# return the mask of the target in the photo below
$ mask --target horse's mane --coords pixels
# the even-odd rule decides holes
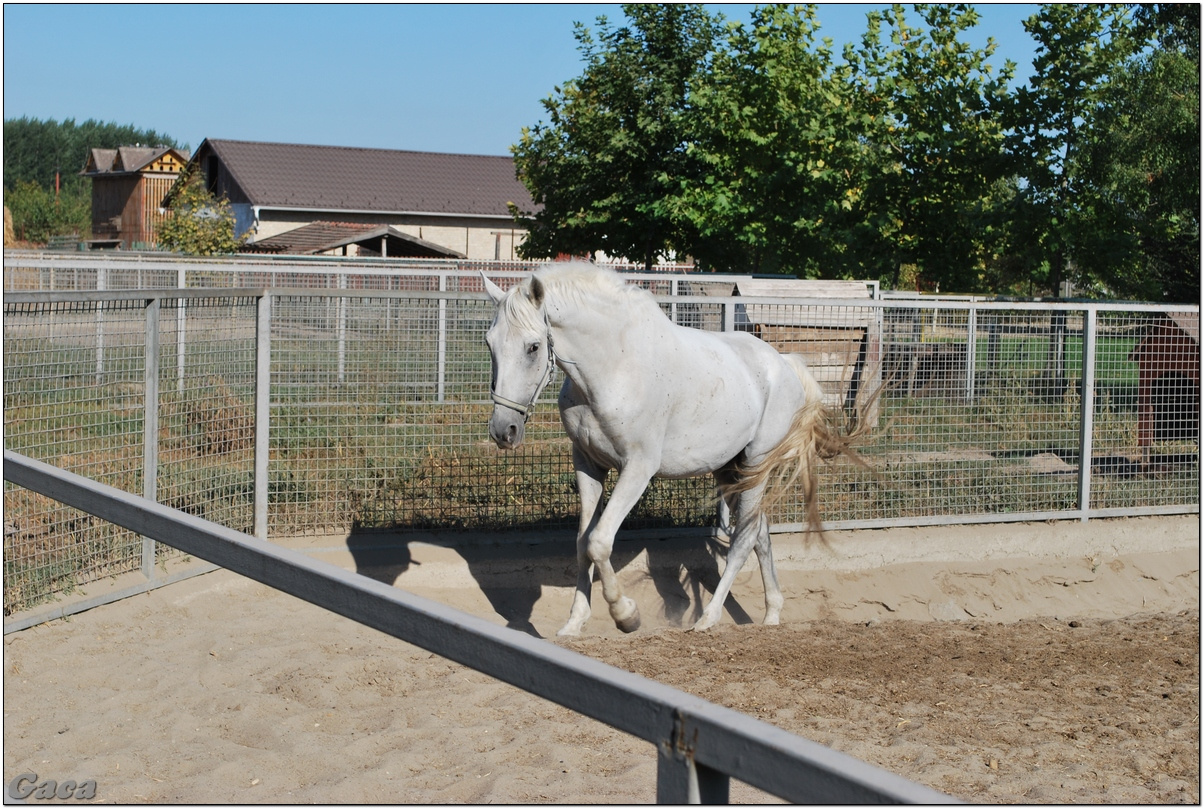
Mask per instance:
[[[566,262],[552,264],[541,268],[514,288],[502,302],[501,309],[508,319],[518,327],[537,332],[544,328],[538,305],[532,302],[532,292],[536,280],[542,285],[544,296],[558,300],[595,308],[607,303],[619,304],[622,309],[631,312],[647,311],[663,315],[651,294],[638,286],[627,284],[620,274],[608,268],[583,262]]]

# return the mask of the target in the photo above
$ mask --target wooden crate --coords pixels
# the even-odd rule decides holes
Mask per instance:
[[[829,406],[852,408],[860,395],[877,390],[881,383],[881,332],[877,309],[842,302],[872,299],[871,284],[860,281],[803,281],[792,279],[742,279],[737,282],[735,294],[742,297],[775,298],[779,302],[743,304],[737,307],[736,326],[751,331],[783,353],[802,355],[824,391]],[[861,416],[876,424],[878,416],[876,404]]]

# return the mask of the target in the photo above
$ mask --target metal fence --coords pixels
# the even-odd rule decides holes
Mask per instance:
[[[454,291],[351,289],[167,289],[7,293],[4,330],[6,448],[259,537],[354,529],[539,529],[576,527],[577,500],[568,444],[554,405],[557,383],[550,384],[519,451],[500,453],[487,438],[489,362],[483,338],[494,311],[469,275],[458,275]],[[1199,510],[1199,307],[922,300],[792,301],[705,294],[695,278],[633,275],[632,281],[654,287],[667,314],[684,325],[715,330],[746,328],[810,358],[833,404],[882,388],[870,415],[876,427],[863,452],[873,471],[836,460],[821,471],[821,509],[830,528],[846,528],[1194,512]],[[132,569],[154,574],[155,549],[142,539],[20,490],[5,490],[5,613],[26,609],[88,581]],[[654,482],[626,525],[659,529],[713,526],[712,483],[701,479]],[[799,496],[787,496],[771,515],[774,531],[801,530],[806,519]],[[520,273],[490,274],[504,286]]]
[[[657,799],[659,803],[727,803],[731,777],[795,803],[954,803],[948,796],[748,716],[508,628],[504,628],[387,585],[96,482],[6,451],[4,477],[17,485],[147,536],[462,664],[652,743],[657,755]]]
[[[471,288],[479,271],[502,275],[529,273],[546,263],[542,261],[495,261],[460,259],[378,259],[355,257],[245,255],[210,257],[186,257],[160,252],[95,252],[82,255],[26,250],[5,250],[4,291],[90,291],[183,288],[364,289],[383,291],[461,291],[463,282]],[[685,265],[662,265],[646,275],[649,281],[658,277],[670,279],[657,291],[672,294],[679,276],[693,268]],[[729,293],[735,278],[697,275],[693,279],[705,286],[726,284]],[[608,265],[627,273],[637,273],[643,265],[619,263]]]

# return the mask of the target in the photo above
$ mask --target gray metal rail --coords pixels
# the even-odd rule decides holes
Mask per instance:
[[[731,777],[795,803],[952,803],[948,796],[745,715],[511,629],[507,629],[374,580],[6,450],[3,479],[166,544],[489,675],[654,744],[658,755],[657,798],[660,803],[726,802]]]

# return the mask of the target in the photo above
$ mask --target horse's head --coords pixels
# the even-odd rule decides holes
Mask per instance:
[[[549,326],[543,307],[545,290],[539,279],[532,276],[508,292],[502,290],[482,274],[486,291],[498,308],[494,321],[486,335],[492,363],[491,391],[494,407],[489,423],[489,435],[501,449],[517,448],[524,438],[525,424],[534,408],[534,403],[551,378],[555,358],[551,350]]]

